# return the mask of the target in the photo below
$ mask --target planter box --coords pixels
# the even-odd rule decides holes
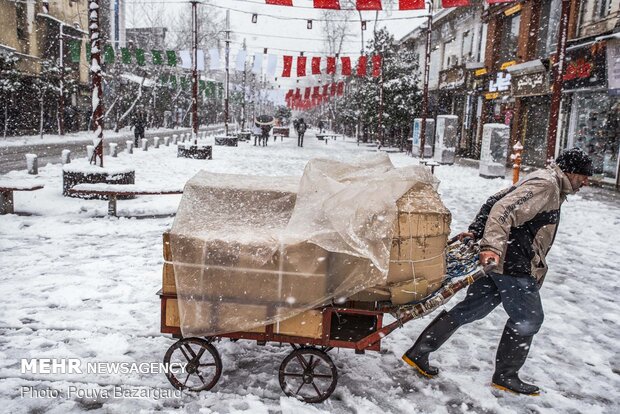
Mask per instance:
[[[177,157],[181,157],[195,159],[203,159],[212,160],[212,146],[197,147],[199,146],[187,146],[179,145],[178,148]]]

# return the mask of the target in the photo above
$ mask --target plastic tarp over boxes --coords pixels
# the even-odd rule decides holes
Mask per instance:
[[[449,229],[450,216],[436,193],[437,181],[424,167],[395,168],[383,153],[352,165],[329,160],[313,160],[309,162],[301,179],[288,177],[258,177],[200,172],[188,182],[170,235],[167,264],[164,270],[164,293],[176,293],[180,328],[184,336],[201,336],[240,331],[262,331],[267,324],[274,324],[274,331],[291,335],[320,337],[322,318],[317,307],[344,301],[369,288],[374,288],[389,292],[387,298],[408,301],[438,287],[445,273],[443,251]]]

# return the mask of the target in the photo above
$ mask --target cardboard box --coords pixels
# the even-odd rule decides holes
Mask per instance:
[[[274,324],[274,333],[285,335],[295,336],[319,339],[322,337],[323,327],[323,316],[322,311],[313,309],[301,313],[291,318],[278,322]]]
[[[214,330],[220,330],[223,325],[229,327],[237,323],[242,322],[238,327],[251,320],[253,321],[259,318],[266,319],[267,312],[267,308],[263,306],[259,306],[239,304],[227,304],[215,305],[209,302],[199,301],[191,301],[186,303],[184,307],[186,325],[191,326],[193,330],[202,330],[206,332]],[[180,315],[177,299],[167,299],[165,319],[167,326],[176,327],[180,327]],[[265,326],[260,326],[255,328],[246,330],[244,332],[264,333],[266,331]],[[214,315],[213,309],[217,309],[217,315]]]
[[[447,235],[439,235],[441,236],[428,237],[406,238],[393,238],[392,241],[390,253],[390,260],[400,260],[398,261],[408,260],[417,261],[429,259],[442,255],[444,253],[447,243]]]
[[[163,244],[163,257],[165,261],[172,261],[172,255],[170,241],[170,233],[171,232],[167,231],[162,234]]]
[[[392,304],[399,305],[421,300],[429,294],[428,287],[428,282],[423,279],[416,279],[389,286]]]
[[[177,290],[176,291],[176,286],[174,268],[171,263],[164,263],[162,271],[162,294],[176,294]]]

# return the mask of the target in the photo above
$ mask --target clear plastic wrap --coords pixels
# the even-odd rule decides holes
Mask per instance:
[[[376,155],[364,161],[348,164],[331,160],[316,159],[308,163],[301,179],[293,177],[258,177],[200,172],[187,183],[170,237],[181,329],[183,336],[205,336],[238,331],[264,331],[264,325],[280,322],[316,307],[343,300],[365,289],[387,283],[394,232],[399,221],[397,202],[406,193],[417,187],[435,192],[438,182],[425,167],[394,168],[386,155]]]

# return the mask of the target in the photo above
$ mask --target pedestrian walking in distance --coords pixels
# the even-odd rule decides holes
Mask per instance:
[[[140,139],[144,138],[145,129],[146,125],[146,114],[142,109],[138,109],[132,119],[132,123],[134,128],[134,141],[135,147],[138,147]]]
[[[306,133],[307,125],[302,117],[300,118],[297,124],[296,131],[297,131],[298,139],[298,145],[299,147],[303,147],[303,142],[305,131]]]
[[[495,262],[498,267],[485,278],[479,279],[469,287],[466,298],[448,312],[444,311],[435,318],[420,335],[414,345],[403,355],[403,359],[425,377],[432,378],[438,374],[438,369],[429,364],[429,354],[439,349],[459,327],[483,318],[501,303],[509,317],[506,323],[497,349],[495,371],[491,384],[499,389],[521,394],[538,395],[539,387],[520,380],[518,373],[526,360],[533,337],[540,329],[544,317],[539,290],[547,272],[546,256],[554,240],[560,217],[560,207],[568,195],[576,193],[582,186],[586,186],[593,171],[592,161],[581,149],[573,148],[561,153],[554,165],[528,175],[516,184],[490,197],[482,207],[467,232],[459,234],[459,238],[470,237],[480,241],[480,262],[484,265]]]

